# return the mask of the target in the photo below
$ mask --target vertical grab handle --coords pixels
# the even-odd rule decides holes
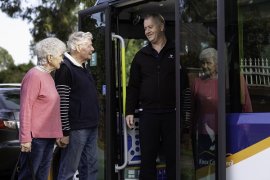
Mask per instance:
[[[125,118],[126,102],[126,70],[125,53],[125,45],[124,40],[121,36],[113,34],[112,33],[112,38],[120,40],[121,48],[121,71],[122,89],[122,106],[123,111],[122,118],[123,127],[124,143],[124,161],[122,165],[115,164],[115,172],[119,172],[118,171],[123,169],[127,166],[128,162],[128,157],[127,153],[128,149],[127,140],[127,130]]]

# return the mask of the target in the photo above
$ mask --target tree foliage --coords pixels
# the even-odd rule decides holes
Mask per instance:
[[[64,43],[67,39],[69,34],[76,29],[78,20],[77,15],[78,11],[85,8],[92,6],[95,2],[95,0],[41,0],[39,4],[29,4],[27,0],[1,0],[0,5],[1,10],[5,13],[14,18],[21,18],[30,22],[34,24],[30,31],[33,37],[34,43],[49,36],[55,36],[64,41]]]
[[[144,46],[144,41],[146,41],[142,39],[136,40],[138,39],[128,39],[125,41],[126,45],[126,64],[127,82],[129,81],[130,69],[131,63],[136,53]]]
[[[0,71],[7,69],[9,66],[14,64],[14,61],[12,57],[8,52],[8,51],[1,47],[0,48]]]
[[[37,4],[29,4],[29,0],[0,0],[0,10],[5,13],[12,18],[20,18],[33,24],[32,29],[31,27],[30,32],[33,38],[33,42],[31,42],[31,49],[33,49],[34,44],[39,41],[45,38],[50,37],[56,37],[60,39],[65,42],[67,41],[69,35],[77,28],[78,22],[78,11],[94,5],[95,0],[47,0],[33,1]],[[0,49],[0,83],[20,83],[24,75],[34,65],[31,61],[29,64],[23,64],[15,66],[12,58],[5,49]]]
[[[17,66],[13,64],[10,65],[6,70],[0,71],[0,83],[19,83],[21,82],[23,77],[28,70],[34,66],[35,65],[31,62],[27,63],[29,64],[21,64]]]

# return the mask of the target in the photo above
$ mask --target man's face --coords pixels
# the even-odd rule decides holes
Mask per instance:
[[[159,24],[160,23],[158,23],[151,17],[144,20],[144,28],[145,34],[148,40],[153,44],[154,44],[158,41],[161,36],[163,29],[164,31],[164,26]]]
[[[92,58],[92,53],[94,52],[94,48],[92,44],[92,41],[90,40],[88,41],[86,41],[80,44],[79,43],[79,48],[80,52],[79,53],[81,57],[81,59],[84,59],[86,61]]]
[[[201,60],[201,63],[200,61],[202,69],[206,76],[210,77],[214,75],[216,75],[217,71],[217,66],[216,61],[212,58],[208,58]]]

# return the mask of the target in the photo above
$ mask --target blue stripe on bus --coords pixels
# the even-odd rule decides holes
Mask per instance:
[[[231,114],[227,114],[226,120],[227,132],[227,145],[226,143],[227,150],[227,154],[234,154],[260,141],[270,136],[270,113],[229,113]]]

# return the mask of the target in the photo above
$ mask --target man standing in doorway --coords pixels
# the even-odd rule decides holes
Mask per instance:
[[[133,60],[130,72],[130,78],[127,91],[126,118],[127,125],[130,129],[134,127],[134,110],[139,107],[143,109],[140,113],[139,118],[139,132],[141,151],[141,159],[140,180],[157,180],[156,169],[156,160],[160,147],[160,139],[164,147],[166,162],[167,180],[176,180],[176,121],[175,104],[176,100],[175,91],[175,45],[167,39],[165,35],[165,22],[162,16],[158,14],[150,14],[145,16],[144,23],[144,28],[145,34],[149,42],[147,46],[138,51]]]

